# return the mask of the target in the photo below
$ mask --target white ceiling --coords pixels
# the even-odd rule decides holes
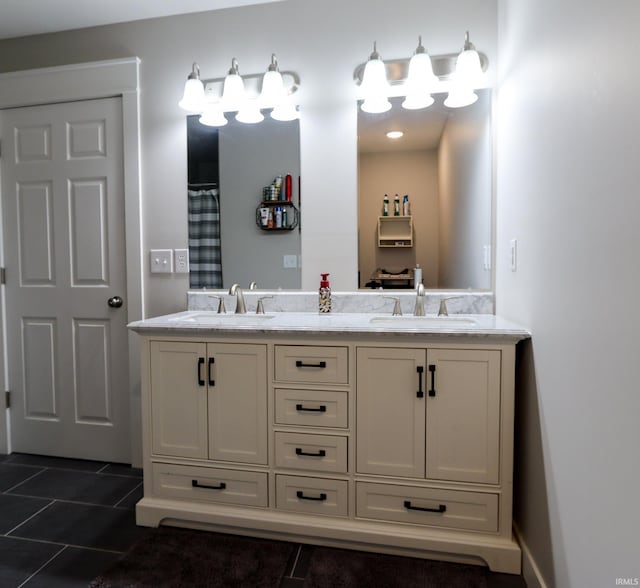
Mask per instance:
[[[152,18],[272,2],[281,0],[0,0],[0,39],[52,32]]]

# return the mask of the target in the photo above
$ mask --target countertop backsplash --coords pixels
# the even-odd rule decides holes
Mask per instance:
[[[395,303],[388,297],[399,298],[403,314],[412,315],[415,305],[416,291],[409,290],[377,290],[369,292],[346,292],[336,291],[332,292],[332,313],[364,313],[391,314]],[[318,291],[300,291],[254,290],[242,289],[248,312],[255,312],[258,299],[264,297],[263,304],[266,312],[318,312]],[[485,292],[452,290],[452,291],[425,292],[425,310],[427,314],[438,314],[441,298],[450,298],[446,303],[449,314],[494,314],[494,292]],[[216,297],[223,297],[227,313],[235,311],[235,296],[228,295],[227,290],[200,290],[188,292],[187,310],[206,310],[217,311],[219,302]]]

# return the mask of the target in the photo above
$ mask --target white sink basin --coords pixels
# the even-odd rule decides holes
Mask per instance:
[[[443,316],[377,316],[370,319],[370,323],[385,325],[393,325],[411,327],[428,327],[451,328],[463,328],[475,326],[477,324],[475,320],[467,317]]]
[[[227,314],[219,314],[215,312],[200,312],[185,316],[174,318],[176,322],[216,324],[232,324],[230,323],[245,324],[259,323],[274,318],[274,315],[264,314],[237,314],[233,313]]]

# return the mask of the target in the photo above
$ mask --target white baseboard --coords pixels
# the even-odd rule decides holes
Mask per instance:
[[[517,540],[521,547],[522,553],[522,574],[528,588],[548,588],[547,584],[544,579],[530,551],[517,526],[514,523],[513,528]]]

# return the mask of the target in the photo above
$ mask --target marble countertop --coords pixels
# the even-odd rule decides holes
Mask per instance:
[[[127,326],[135,332],[144,335],[155,333],[163,334],[174,333],[210,335],[214,333],[300,335],[360,334],[367,335],[426,335],[433,336],[498,338],[515,342],[530,337],[530,333],[522,327],[495,315],[485,314],[451,315],[445,318],[430,314],[423,317],[408,315],[394,317],[389,314],[367,313],[334,313],[322,314],[310,312],[275,312],[258,315],[251,313],[237,315],[232,313],[220,315],[213,311],[199,310],[190,310],[157,317],[131,323]]]

